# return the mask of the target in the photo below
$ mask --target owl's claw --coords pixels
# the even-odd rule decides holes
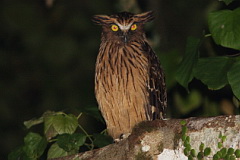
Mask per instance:
[[[117,143],[124,139],[128,138],[131,133],[127,133],[125,134],[121,134],[119,138],[115,139],[114,140],[115,143]]]

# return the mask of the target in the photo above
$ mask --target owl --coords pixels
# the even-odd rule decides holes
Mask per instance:
[[[134,126],[140,122],[158,119],[164,119],[167,105],[167,95],[164,72],[156,55],[150,46],[146,38],[144,30],[144,24],[153,20],[154,19],[153,12],[149,11],[141,14],[135,14],[127,12],[123,12],[109,16],[107,15],[95,15],[92,20],[96,24],[102,26],[101,42],[99,51],[96,62],[95,83],[95,93],[99,108],[105,120],[109,135],[116,139],[120,138],[122,135],[131,133]]]

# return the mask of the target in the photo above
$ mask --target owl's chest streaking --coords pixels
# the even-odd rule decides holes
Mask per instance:
[[[139,44],[132,42],[132,43],[124,46],[116,45],[109,43],[105,43],[101,45],[99,53],[96,64],[95,87],[95,91],[97,100],[101,111],[103,115],[106,122],[109,134],[115,138],[118,138],[122,133],[126,133],[131,132],[132,127],[136,124],[142,121],[147,120],[147,115],[145,110],[149,104],[148,92],[147,87],[147,83],[149,79],[149,61],[147,53],[143,49]]]

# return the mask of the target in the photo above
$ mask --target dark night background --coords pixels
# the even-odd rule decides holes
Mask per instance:
[[[94,95],[94,76],[95,60],[97,55],[100,42],[100,36],[101,28],[92,24],[91,17],[96,14],[110,14],[126,10],[138,13],[151,10],[155,10],[156,20],[146,25],[147,36],[151,44],[158,55],[166,73],[169,98],[169,102],[168,117],[179,118],[183,118],[193,116],[214,116],[222,114],[234,114],[236,109],[232,102],[232,92],[228,86],[223,89],[218,91],[209,91],[206,86],[196,79],[190,85],[190,94],[176,82],[174,75],[180,61],[184,53],[187,37],[192,36],[199,37],[203,36],[204,32],[208,33],[207,26],[207,14],[211,11],[220,9],[225,7],[224,4],[216,0],[202,0],[194,1],[188,0],[184,1],[180,0],[169,1],[159,0],[75,0],[68,1],[60,0],[55,0],[52,5],[47,3],[52,1],[36,0],[0,0],[0,128],[0,159],[6,159],[7,155],[10,151],[23,143],[23,138],[28,131],[24,128],[23,122],[30,119],[40,117],[46,110],[61,111],[77,115],[81,112],[87,112],[80,122],[90,133],[99,132],[104,129],[104,124],[94,118],[88,111],[97,107],[97,105]],[[215,45],[211,38],[207,38],[201,46],[201,56],[208,56],[221,55],[231,50],[224,50],[220,47]]]

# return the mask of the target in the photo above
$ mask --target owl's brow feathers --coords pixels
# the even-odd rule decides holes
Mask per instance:
[[[133,23],[134,22],[128,23],[130,24],[125,24],[121,25],[120,23],[116,22],[116,23],[119,27],[121,30],[129,30],[131,26]]]
[[[129,29],[130,26],[134,23],[145,23],[150,21],[154,19],[153,11],[143,13],[134,15],[134,14],[127,12],[123,12],[113,15],[107,16],[109,15],[97,15],[93,16],[92,20],[95,24],[100,25],[110,25],[115,23],[116,24],[121,28],[119,29]],[[123,27],[124,26],[126,27]]]

